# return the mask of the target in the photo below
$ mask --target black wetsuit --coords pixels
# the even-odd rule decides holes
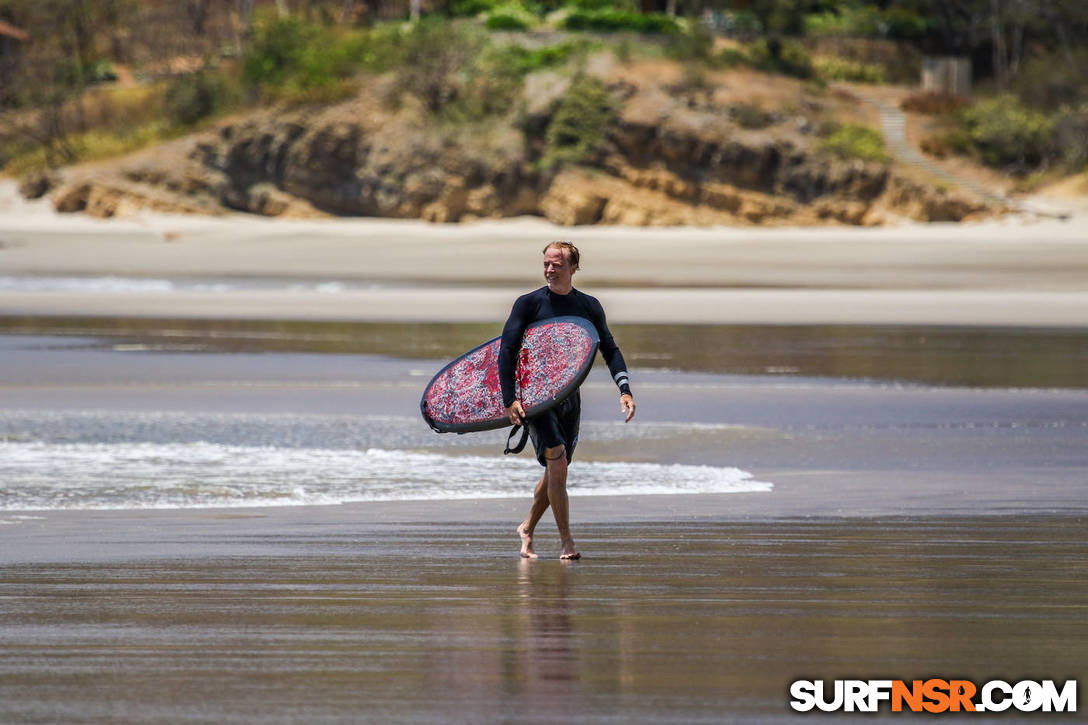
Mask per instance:
[[[621,394],[630,394],[629,380],[624,359],[607,326],[604,311],[598,300],[573,288],[567,295],[556,294],[546,286],[517,298],[503,330],[499,356],[499,374],[504,406],[509,407],[515,400],[515,367],[525,329],[534,322],[561,316],[578,316],[589,320],[596,328],[600,341],[599,349]],[[545,466],[544,449],[564,444],[567,460],[571,459],[577,442],[580,414],[580,394],[577,390],[559,405],[542,414],[526,419],[526,426],[533,441],[539,463]]]

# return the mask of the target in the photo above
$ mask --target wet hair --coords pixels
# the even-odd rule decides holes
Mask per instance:
[[[570,264],[575,269],[579,267],[580,253],[577,247],[569,241],[552,241],[546,245],[542,253],[546,253],[549,249],[554,248],[567,251]]]

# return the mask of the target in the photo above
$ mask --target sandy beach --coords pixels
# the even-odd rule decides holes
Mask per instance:
[[[800,678],[1088,679],[1087,497],[1088,467],[1088,257],[1084,220],[864,230],[559,229],[531,220],[447,227],[368,220],[296,223],[154,216],[104,223],[9,203],[0,222],[0,722],[623,722],[793,722],[788,683]],[[552,237],[572,237],[587,257],[577,283],[603,300],[631,365],[640,413],[625,427],[606,370],[595,369],[583,387],[583,428],[571,480],[573,522],[584,560],[561,564],[550,517],[539,528],[540,561],[522,561],[513,529],[524,514],[535,462],[502,460],[503,431],[455,437],[432,434],[417,415],[421,386],[452,352],[495,332],[515,294],[538,285],[539,248]],[[381,500],[397,490],[418,492],[419,500]],[[646,484],[673,487],[670,493],[629,493]],[[455,499],[476,484],[493,493]]]
[[[41,205],[13,200],[10,187],[0,193],[0,274],[40,280],[36,288],[0,286],[0,312],[9,315],[79,315],[324,320],[486,321],[504,318],[513,295],[537,285],[540,250],[546,240],[570,237],[583,248],[584,261],[576,283],[600,296],[614,322],[728,324],[921,324],[1082,326],[1088,315],[1088,215],[1034,221],[1018,218],[976,225],[907,225],[895,228],[667,229],[556,226],[531,218],[458,225],[386,220],[274,221],[254,217],[206,218],[153,215],[107,222],[54,213]],[[104,277],[191,283],[167,295],[131,286],[123,291],[73,289],[71,279]],[[322,287],[299,288],[299,282],[326,283]],[[47,284],[58,277],[70,284]]]

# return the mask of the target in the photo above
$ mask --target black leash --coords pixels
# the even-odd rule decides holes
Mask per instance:
[[[528,431],[527,427],[523,428],[522,424],[515,424],[508,435],[507,443],[504,451],[504,455],[511,454],[519,454],[524,448],[528,438]],[[519,430],[521,430],[521,435],[519,440],[512,448],[509,442],[517,435]]]

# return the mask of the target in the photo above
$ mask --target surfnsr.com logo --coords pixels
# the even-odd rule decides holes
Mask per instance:
[[[878,712],[886,702],[892,712],[938,713],[953,712],[1003,712],[1011,709],[1022,712],[1077,712],[1077,680],[1067,680],[1059,687],[1053,680],[1008,682],[994,679],[979,686],[969,680],[948,680],[933,678],[924,680],[836,680],[830,683],[820,680],[797,680],[790,686],[791,708],[802,713],[817,710],[825,712]]]

